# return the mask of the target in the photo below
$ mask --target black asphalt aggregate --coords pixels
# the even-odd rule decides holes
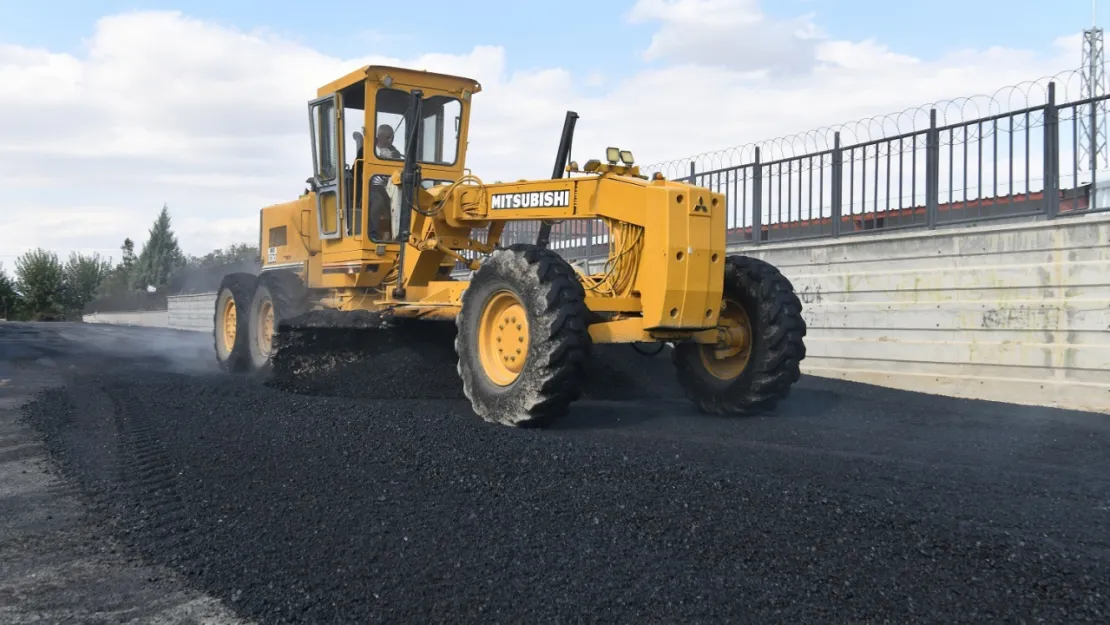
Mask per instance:
[[[264,623],[719,623],[1036,623],[1110,622],[1110,416],[968,401],[805,377],[775,415],[736,419],[711,418],[695,413],[675,389],[665,353],[650,359],[624,348],[599,352],[589,393],[551,430],[518,430],[482,423],[458,399],[412,400],[376,391],[374,371],[361,371],[362,384],[330,387],[322,382],[297,394],[253,380],[105,357],[101,366],[74,371],[65,388],[43,392],[27,413],[68,475],[101,503],[115,535],[145,559],[171,567],[242,615]],[[454,362],[404,376],[411,384],[443,389]]]

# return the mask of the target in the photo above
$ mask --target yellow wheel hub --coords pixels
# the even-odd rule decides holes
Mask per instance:
[[[222,314],[222,333],[223,343],[226,351],[230,353],[234,347],[237,330],[237,313],[234,298],[229,297],[226,302]]]
[[[272,301],[268,300],[263,301],[259,309],[260,321],[258,325],[259,331],[258,341],[259,347],[264,353],[268,354],[271,350],[272,339],[274,326],[274,317]]]
[[[494,294],[485,307],[479,322],[478,345],[479,358],[487,377],[494,383],[500,386],[506,386],[513,383],[523,369],[527,359],[529,342],[529,329],[526,310],[516,295],[510,291],[502,290]]]
[[[714,345],[705,344],[700,346],[701,361],[710,374],[722,380],[731,380],[741,376],[750,361],[752,331],[749,317],[743,307],[735,300],[724,299],[718,325],[718,342]]]

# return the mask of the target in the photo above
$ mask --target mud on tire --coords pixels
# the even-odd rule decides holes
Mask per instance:
[[[254,275],[247,273],[231,273],[223,277],[217,293],[213,316],[214,344],[217,361],[224,372],[241,373],[251,370],[251,364],[248,341],[249,325],[249,310],[257,279]],[[224,330],[224,315],[229,303],[234,306],[235,318],[234,339],[230,349],[227,348]]]
[[[679,381],[689,399],[703,412],[722,415],[753,414],[772,410],[778,402],[787,397],[793,384],[800,379],[800,363],[805,357],[806,324],[802,316],[802,304],[789,280],[772,265],[756,258],[734,255],[726,258],[724,296],[740,303],[751,324],[751,343],[749,361],[739,376],[727,381],[711,374],[701,360],[701,345],[686,341],[675,346],[672,356]]]
[[[516,244],[508,248],[495,250],[475,273],[463,296],[461,309],[456,318],[455,348],[459,358],[457,369],[463,383],[463,390],[476,414],[487,421],[518,427],[541,427],[566,414],[569,404],[580,397],[582,367],[591,350],[586,321],[585,293],[572,267],[556,253],[530,244]],[[480,332],[484,311],[491,302],[505,292],[516,298],[525,311],[527,321],[525,362],[515,379],[506,384],[496,384],[483,365]]]

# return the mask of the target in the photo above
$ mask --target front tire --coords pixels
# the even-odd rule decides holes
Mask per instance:
[[[544,427],[567,413],[569,404],[580,397],[582,366],[590,351],[590,340],[585,320],[588,313],[584,301],[584,291],[572,267],[556,253],[530,244],[518,244],[505,249],[495,250],[475,273],[462,298],[461,310],[456,318],[457,332],[455,345],[464,392],[476,414],[487,421],[515,427]]]
[[[671,352],[678,379],[688,398],[702,412],[720,415],[744,415],[769,411],[787,397],[792,386],[800,377],[800,363],[805,357],[806,324],[802,316],[802,305],[789,280],[772,265],[759,259],[737,255],[727,257],[722,309],[718,332],[724,339],[717,345],[704,345],[691,342],[681,343]]]

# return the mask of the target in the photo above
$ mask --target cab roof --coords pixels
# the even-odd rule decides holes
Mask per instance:
[[[395,85],[411,87],[419,86],[451,92],[460,92],[467,89],[472,95],[481,91],[481,85],[474,79],[458,76],[384,65],[366,65],[318,89],[317,97],[323,97],[341,91],[366,79],[378,81],[389,75]]]

